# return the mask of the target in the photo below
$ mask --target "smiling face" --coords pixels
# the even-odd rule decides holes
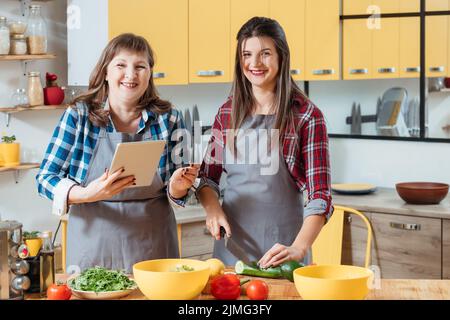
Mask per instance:
[[[127,104],[137,104],[140,99],[148,88],[151,75],[151,69],[145,53],[134,52],[127,50],[121,50],[111,61],[108,65],[106,79],[108,81],[109,89],[108,95],[111,100]]]
[[[260,37],[252,37],[243,41],[242,48],[241,63],[243,72],[245,76],[253,86],[265,90],[274,91],[276,84],[279,68],[279,57],[274,42],[270,37],[262,36]]]

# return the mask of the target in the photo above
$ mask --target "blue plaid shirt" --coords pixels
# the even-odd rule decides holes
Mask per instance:
[[[67,213],[67,194],[71,186],[75,184],[81,184],[87,173],[100,130],[100,127],[93,125],[88,118],[88,109],[86,105],[79,102],[75,108],[69,107],[62,116],[59,123],[55,129],[36,178],[40,195],[54,201],[53,208],[53,213],[59,215]],[[172,150],[179,141],[172,141],[171,137],[174,130],[185,128],[180,112],[172,108],[169,112],[159,115],[151,111],[143,110],[137,133],[143,133],[148,121],[151,121],[150,126],[151,137],[155,140],[166,140],[167,144],[159,163],[158,172],[166,186],[174,171],[178,168],[183,166],[181,163],[177,165],[172,162]],[[177,200],[169,198],[174,205],[184,206],[184,199]],[[116,132],[111,119],[105,131],[109,132]],[[64,191],[58,192],[58,188]]]

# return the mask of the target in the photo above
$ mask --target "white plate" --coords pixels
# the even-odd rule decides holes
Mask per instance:
[[[75,278],[73,278],[69,280],[68,279],[67,283],[73,294],[79,298],[84,299],[98,300],[119,299],[129,295],[130,294],[138,288],[136,284],[133,288],[132,288],[124,290],[112,291],[99,292],[89,291],[85,291],[73,289],[70,284],[71,284],[71,280]]]
[[[367,194],[376,191],[377,187],[376,186],[372,184],[358,183],[344,183],[342,184],[332,184],[331,187],[332,191],[342,194],[354,195],[363,194]]]

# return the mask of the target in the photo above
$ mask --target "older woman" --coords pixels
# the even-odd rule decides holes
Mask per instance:
[[[172,141],[172,133],[184,126],[179,112],[172,108],[170,103],[159,98],[156,92],[152,75],[154,60],[151,48],[144,38],[131,34],[123,34],[111,40],[103,52],[91,76],[88,91],[74,100],[73,105],[67,109],[56,128],[37,176],[38,190],[41,195],[53,200],[53,213],[60,215],[70,212],[68,228],[67,265],[84,269],[98,265],[109,268],[132,271],[132,264],[142,260],[160,258],[178,257],[178,249],[175,218],[170,203],[182,205],[188,189],[192,186],[199,169],[195,167],[181,168],[181,163],[172,163],[172,152],[176,142]],[[160,160],[158,171],[150,186],[128,188],[134,184],[134,176],[120,177],[122,171],[108,172],[116,146],[120,142],[142,141],[145,140],[166,140],[167,144]]]

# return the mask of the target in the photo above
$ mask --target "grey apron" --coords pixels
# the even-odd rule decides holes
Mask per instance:
[[[298,189],[289,172],[283,156],[278,148],[272,150],[279,161],[278,170],[275,174],[269,175],[261,174],[262,163],[268,164],[258,156],[258,161],[252,161],[248,158],[254,157],[255,153],[259,154],[261,146],[261,132],[259,132],[258,141],[254,140],[255,135],[249,134],[245,150],[247,155],[245,164],[235,158],[230,161],[228,152],[225,153],[226,186],[222,206],[226,215],[231,228],[232,237],[247,253],[250,260],[257,261],[277,242],[284,245],[290,246],[295,239],[303,223],[303,195]],[[240,129],[265,129],[270,131],[275,120],[275,115],[254,115],[246,118]],[[221,260],[227,265],[234,265],[238,258],[227,250],[223,240],[215,242],[213,255]],[[254,148],[258,145],[258,151]],[[238,148],[238,152],[243,150]]]
[[[124,270],[131,274],[133,264],[143,260],[163,258],[179,258],[175,216],[167,198],[163,181],[157,171],[150,186],[142,187],[127,188],[121,193],[105,201],[72,205],[69,211],[67,250],[67,266],[72,269],[79,267],[81,271],[98,265],[109,269]],[[152,139],[149,126],[149,120],[143,134],[107,133],[105,128],[101,128],[87,174],[81,185],[85,186],[102,175],[111,163],[117,144],[121,142],[132,142]]]

